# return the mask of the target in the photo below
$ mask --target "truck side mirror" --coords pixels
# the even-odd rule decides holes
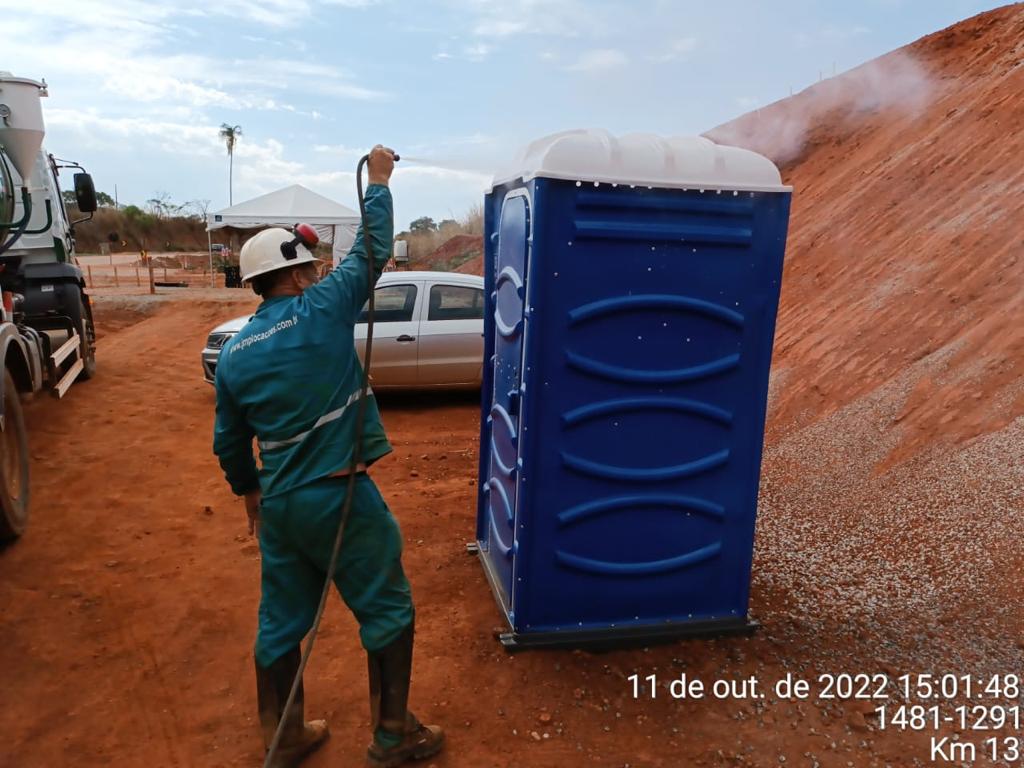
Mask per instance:
[[[74,174],[74,185],[77,204],[79,211],[83,213],[92,213],[96,211],[98,207],[97,199],[94,185],[92,177],[88,173],[80,172]]]

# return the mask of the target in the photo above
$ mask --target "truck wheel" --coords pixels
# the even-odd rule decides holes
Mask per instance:
[[[29,477],[28,446],[21,401],[14,382],[9,372],[4,370],[3,418],[0,433],[0,540],[10,540],[19,537],[26,527],[29,510]]]
[[[95,335],[91,310],[88,299],[80,289],[75,294],[76,298],[72,300],[72,305],[66,309],[81,339],[80,355],[84,363],[84,369],[79,375],[80,379],[85,380],[91,379],[95,375],[96,363],[94,343]]]

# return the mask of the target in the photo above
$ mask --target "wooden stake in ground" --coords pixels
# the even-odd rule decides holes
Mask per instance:
[[[119,281],[118,276],[117,267],[118,266],[114,265],[113,270],[115,287],[119,287]]]
[[[147,253],[143,252],[143,255],[148,267],[150,295],[154,295],[156,294],[152,260],[149,258]]]

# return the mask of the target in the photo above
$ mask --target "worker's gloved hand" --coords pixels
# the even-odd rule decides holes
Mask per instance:
[[[379,184],[387,186],[394,168],[394,151],[391,149],[378,144],[371,150],[367,164],[369,184]]]
[[[258,538],[259,534],[260,516],[261,494],[260,490],[256,490],[244,495],[246,513],[248,520],[248,534],[254,535]]]

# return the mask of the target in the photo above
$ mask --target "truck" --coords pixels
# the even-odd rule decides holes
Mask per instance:
[[[40,99],[48,95],[46,82],[16,77],[0,71],[0,326],[0,360],[4,361],[0,391],[0,540],[16,539],[24,530],[29,516],[29,456],[23,404],[44,390],[61,399],[76,380],[92,378],[96,370],[95,327],[85,281],[75,258],[74,226],[91,218],[98,205],[92,177],[76,163],[56,159],[42,148],[45,130]],[[86,216],[71,221],[58,182],[61,170],[72,169],[77,210]]]

